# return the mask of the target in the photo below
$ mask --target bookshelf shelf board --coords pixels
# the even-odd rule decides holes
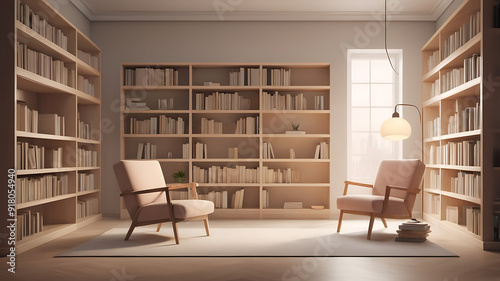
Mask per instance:
[[[287,163],[329,163],[330,161],[330,159],[322,159],[296,158],[292,159],[286,158],[279,159],[276,158],[272,159],[262,159],[263,163],[282,163],[280,162]]]
[[[227,215],[232,217],[236,214],[239,215],[252,214],[259,215],[260,211],[259,209],[255,208],[236,208],[238,209],[232,208],[216,208],[214,211],[213,215]],[[212,213],[211,215],[208,216],[212,216]]]
[[[309,134],[305,133],[307,134],[263,134],[262,136],[266,138],[328,138],[331,136],[328,134]]]
[[[17,81],[17,85],[19,89],[25,90],[37,93],[50,93],[67,94],[78,95],[76,89],[70,87],[41,76],[16,66]]]
[[[78,228],[82,227],[99,220],[102,218],[102,214],[93,214],[95,215],[91,215],[81,218],[77,219],[77,226]]]
[[[192,161],[193,163],[200,162],[198,163],[207,162],[241,162],[254,163],[258,163],[260,159],[256,158],[238,158],[234,159],[224,158],[217,158],[199,159],[193,158]]]
[[[482,243],[480,240],[480,236],[473,233],[467,230],[466,226],[450,222],[445,220],[441,220],[439,215],[434,214],[424,213],[424,220],[427,221],[432,224],[438,226],[442,226],[447,228],[447,230],[451,230],[452,233],[457,234],[464,238],[474,238],[466,241],[469,241],[475,245],[479,246],[477,247],[482,247]]]
[[[21,209],[28,208],[58,201],[64,200],[75,197],[75,195],[74,193],[70,193],[70,194],[61,195],[44,199],[33,201],[16,204],[18,205],[16,206],[18,210]]]
[[[182,86],[122,86],[122,89],[125,91],[156,91],[175,90],[188,90],[191,88],[188,86],[184,86],[180,85]]]
[[[198,186],[201,187],[246,187],[257,188],[261,185],[257,183],[199,183]]]
[[[83,144],[100,144],[101,142],[97,140],[85,139],[78,138],[76,139],[78,143]]]
[[[43,231],[23,238],[22,240],[16,241],[16,253],[18,254],[44,243],[61,236],[71,232],[77,230],[77,226],[75,224],[71,224],[53,224],[43,225]]]
[[[265,114],[330,114],[330,111],[328,110],[262,110],[262,113]]]
[[[54,135],[48,134],[35,133],[22,131],[16,131],[17,138],[18,137],[28,138],[41,139],[53,140],[68,141],[75,141],[76,139],[75,137],[65,136]]]
[[[290,187],[330,187],[330,184],[328,183],[262,183],[262,186],[265,187],[285,187],[283,188]]]
[[[99,170],[100,168],[100,166],[95,166],[97,167],[78,167],[76,168],[78,172],[79,171],[86,171]]]
[[[261,88],[258,86],[229,86],[223,85],[225,86],[193,86],[191,87],[193,91],[220,91],[229,92],[248,91],[257,91]]]
[[[425,82],[432,82],[438,78],[440,69],[459,67],[458,66],[463,65],[463,59],[473,55],[473,54],[480,53],[482,33],[481,32],[476,35],[470,40],[455,51],[442,61],[435,67],[430,71],[425,74],[422,79]]]
[[[128,138],[186,138],[190,136],[187,134],[123,134],[123,137]]]
[[[493,167],[494,170],[500,171],[500,167]]]
[[[174,163],[178,162],[181,163],[188,163],[189,161],[189,159],[175,158],[160,158],[155,160],[158,160],[160,162],[165,162],[165,163],[169,162]],[[142,160],[147,161],[151,159],[132,159],[134,160],[138,160],[138,161]]]
[[[45,38],[19,21],[16,21],[16,28],[17,28],[19,43],[27,42],[27,47],[36,51],[41,52],[54,58],[69,63],[74,62],[78,59],[69,52],[65,50],[56,44]]]
[[[191,111],[187,110],[123,110],[122,112],[125,114],[187,114]]]
[[[224,133],[226,134],[192,134],[192,137],[199,138],[258,138],[259,136],[259,134],[228,134]]]
[[[424,192],[429,193],[436,194],[440,194],[442,193],[440,189],[426,188],[425,187]]]
[[[457,170],[473,172],[481,172],[481,167],[477,166],[467,166],[449,165],[440,165],[441,169]]]
[[[60,173],[76,171],[74,167],[68,167],[66,168],[57,168],[39,169],[19,170],[16,171],[17,175],[34,175],[38,174],[55,173]]]
[[[308,213],[329,213],[330,209],[329,209],[325,207],[324,209],[317,209],[307,208],[295,209],[275,208],[269,208],[261,209],[265,212],[272,213],[290,213],[297,212],[301,214]]]
[[[99,71],[89,65],[78,58],[76,58],[77,64],[77,70],[79,75],[89,76],[94,77],[98,77],[101,75]]]
[[[262,87],[263,91],[328,91],[330,90],[330,86],[277,86],[265,85],[263,86]]]
[[[75,194],[78,196],[82,196],[92,194],[96,194],[100,192],[101,191],[97,189],[95,190],[84,191],[78,192]]]
[[[453,134],[449,134],[436,137],[428,138],[423,141],[425,142],[433,142],[443,140],[450,140],[464,138],[472,137],[481,135],[481,130],[474,130],[472,131],[462,132]]]
[[[78,99],[78,103],[81,104],[95,104],[97,105],[101,103],[100,99],[94,96],[89,95],[83,92],[76,90],[75,89]]]
[[[441,193],[444,197],[445,196],[461,200],[469,202],[476,204],[481,204],[481,200],[480,198],[476,198],[452,192],[445,191],[441,191]]]
[[[451,99],[455,99],[459,97],[472,96],[477,96],[481,93],[480,92],[481,77],[478,77],[448,91],[440,95],[441,100]]]
[[[424,102],[423,102],[422,106],[425,108],[432,107],[437,107],[439,106],[439,102],[441,99],[441,95],[436,95],[438,96],[433,97],[428,100]]]
[[[192,113],[195,114],[202,114],[206,115],[211,114],[258,114],[259,112],[259,110],[193,110]]]

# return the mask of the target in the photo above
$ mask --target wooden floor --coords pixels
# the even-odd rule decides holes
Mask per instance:
[[[429,239],[443,247],[459,255],[459,258],[346,258],[341,257],[277,258],[109,258],[53,258],[58,254],[84,242],[114,227],[123,227],[128,225],[127,221],[105,218],[103,220],[77,231],[31,250],[17,256],[16,274],[7,273],[6,258],[0,258],[1,265],[0,280],[28,280],[32,281],[51,280],[68,280],[73,281],[86,280],[127,281],[152,280],[177,280],[181,281],[198,280],[231,281],[248,280],[281,280],[285,281],[318,280],[425,280],[448,281],[475,280],[500,280],[500,253],[483,251],[435,227]],[[368,221],[364,220],[356,224],[356,232],[368,227]],[[239,221],[247,227],[256,221]],[[285,225],[291,221],[275,221]],[[341,231],[350,232],[349,228]]]

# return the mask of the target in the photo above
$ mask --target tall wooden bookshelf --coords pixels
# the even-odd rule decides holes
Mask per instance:
[[[137,159],[140,143],[154,145],[157,154],[152,157],[160,162],[167,182],[174,182],[173,173],[181,170],[187,173],[186,181],[200,181],[193,171],[201,169],[236,169],[241,165],[251,176],[224,181],[224,171],[219,178],[200,183],[199,193],[227,192],[228,208],[217,208],[212,216],[234,218],[250,217],[255,218],[328,218],[330,206],[330,155],[327,147],[330,143],[330,65],[323,63],[300,64],[294,63],[277,64],[255,63],[127,63],[122,65],[121,102],[121,159]],[[137,131],[131,134],[131,120],[148,120],[161,117],[176,119],[183,118],[184,128],[169,134],[162,131],[155,133]],[[145,68],[152,72],[168,69],[165,73],[175,72],[177,83],[169,84],[162,80],[155,84],[154,74],[143,74]],[[278,93],[289,107],[275,108],[269,105],[270,96]],[[283,172],[282,180],[266,180],[264,169]],[[243,118],[250,121],[253,128],[243,132],[237,130],[237,121]],[[203,122],[221,122],[222,132],[205,130]],[[240,190],[244,190],[242,206],[234,208],[231,199]],[[127,107],[127,101],[136,97],[140,106],[146,104],[148,110]],[[196,157],[196,143],[207,145],[207,156]],[[294,209],[284,208],[285,202],[302,202],[302,208]],[[286,131],[292,131],[292,124],[300,124],[298,130],[304,130],[306,134],[287,134]],[[321,143],[325,144],[322,149],[323,159],[315,159],[316,146]],[[274,158],[267,157],[268,143],[273,147]],[[239,151],[236,160],[228,151],[235,148]],[[216,107],[209,99],[218,95],[219,102]],[[128,216],[122,203],[122,218]],[[167,100],[163,105],[158,103],[158,99]],[[312,209],[313,206],[323,206],[323,209]],[[183,145],[188,147],[183,155]],[[291,148],[296,156],[291,156]],[[126,74],[131,71],[136,74]]]
[[[498,49],[500,42],[500,28],[494,28],[493,0],[470,0],[464,2],[427,42],[422,49],[422,95],[424,122],[424,146],[427,168],[424,179],[424,219],[441,225],[486,250],[500,250],[495,223],[495,214],[500,213],[500,119],[498,115],[498,108],[500,104],[499,85],[500,78]]]
[[[10,50],[2,49],[2,57],[6,57],[10,68],[6,73],[13,73],[14,77],[5,76],[2,82],[12,87],[10,91],[3,92],[6,99],[1,105],[2,111],[8,113],[7,120],[2,120],[3,124],[10,124],[8,129],[3,129],[2,152],[10,156],[3,165],[5,173],[15,170],[16,196],[15,212],[8,218],[16,220],[16,252],[20,253],[100,219],[101,181],[100,156],[101,145],[100,124],[100,48],[44,0],[11,0],[7,8],[2,11],[7,19],[12,19],[8,38],[12,39]]]

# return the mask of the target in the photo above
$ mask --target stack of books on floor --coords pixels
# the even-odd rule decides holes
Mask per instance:
[[[424,242],[430,231],[430,226],[426,223],[413,219],[400,225],[397,231],[398,235],[395,240],[398,242]]]

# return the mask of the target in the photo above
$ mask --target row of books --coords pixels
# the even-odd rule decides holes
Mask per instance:
[[[464,207],[465,219],[465,223],[467,230],[477,235],[481,235],[481,222],[480,224],[481,216],[481,210],[479,207],[465,206]]]
[[[264,210],[265,209],[269,208],[269,204],[270,198],[269,191],[265,189],[263,189],[261,193],[261,206]]]
[[[243,117],[239,119],[236,121],[235,134],[258,134],[259,132],[259,116],[253,117],[249,116],[247,117]]]
[[[433,69],[435,67],[440,63],[439,54],[439,50],[435,51],[429,56],[429,57],[427,62],[428,70],[429,71]]]
[[[77,78],[77,90],[78,90],[91,96],[95,96],[95,86],[87,79],[83,77],[85,76],[78,75]]]
[[[273,159],[275,158],[274,151],[272,147],[272,144],[268,142],[264,142],[263,145],[263,158],[266,159]]]
[[[99,212],[99,202],[98,198],[89,198],[85,199],[81,199],[77,201],[77,219],[84,218],[84,217],[96,214]]]
[[[430,177],[429,188],[434,189],[441,189],[441,176],[440,171],[435,169],[431,169],[430,172]]]
[[[314,96],[314,110],[325,110],[325,100],[324,96]]]
[[[16,180],[16,203],[22,203],[45,199],[69,193],[69,189],[68,174],[55,174],[53,175],[46,175],[39,177],[18,177]]]
[[[399,229],[397,231],[398,235],[395,239],[396,242],[425,242],[430,232],[430,226],[426,223],[413,219],[399,225]]]
[[[86,122],[81,121],[79,112],[78,114],[77,127],[77,134],[78,138],[85,139],[92,139],[91,130],[90,124],[84,123]]]
[[[222,122],[218,122],[212,119],[208,119],[203,117],[201,119],[201,134],[223,134],[223,124]]]
[[[328,143],[324,142],[320,142],[320,144],[316,145],[315,156],[314,154],[314,159],[329,159],[329,147]]]
[[[60,116],[56,114],[38,114],[38,122],[39,120],[38,129],[39,133],[55,135],[62,136],[66,135],[65,128],[65,118],[64,116]]]
[[[210,201],[214,203],[215,208],[220,209],[225,209],[229,207],[228,204],[228,193],[225,189],[224,191],[210,191],[209,193],[205,194],[200,194],[198,195],[198,199],[202,200],[206,200]],[[230,207],[234,208],[234,204]]]
[[[161,116],[154,117],[144,120],[138,120],[137,118],[133,117],[130,118],[130,134],[185,134],[185,123],[182,117],[177,117],[177,119],[172,118],[164,115],[159,115]]]
[[[23,131],[35,133],[38,133],[38,127],[39,123],[38,118],[39,112],[34,109],[30,109],[24,101],[17,101],[17,109],[16,113],[17,117],[16,129],[19,131]]]
[[[479,54],[475,54],[471,57],[464,59],[464,78],[465,82],[472,80],[480,76],[481,74],[481,57]]]
[[[229,147],[228,150],[228,159],[238,159],[238,147]]]
[[[457,165],[464,166],[480,166],[480,141],[464,141],[462,142],[450,142],[441,146],[433,145],[430,146],[430,155],[429,164]]]
[[[438,215],[440,214],[440,196],[435,194],[426,193],[425,196],[426,198],[424,207],[427,213]]]
[[[87,64],[93,68],[97,70],[99,70],[99,59],[98,57],[86,52],[81,50],[77,50],[77,57]]]
[[[138,144],[137,157],[136,159],[156,159],[157,157],[157,146],[156,144],[146,143],[142,143],[142,142]]]
[[[174,98],[166,98],[162,99],[158,99],[157,104],[158,111],[159,110],[173,110],[174,108]]]
[[[200,93],[195,93],[195,110],[250,110],[251,100],[243,97],[238,92],[232,93],[223,93],[215,92],[210,94]]]
[[[453,115],[449,117],[448,128],[448,134],[471,131],[480,129],[480,112],[479,103],[475,103],[477,104],[473,107],[467,107],[457,112]]]
[[[190,145],[189,143],[186,143],[182,144],[182,158],[185,159],[189,159],[190,157]]]
[[[208,153],[207,144],[202,144],[204,143],[197,142],[195,145],[193,153],[195,159],[207,159],[208,157]],[[188,146],[188,150],[189,148],[189,144],[184,144]],[[183,144],[183,148],[184,150],[184,146]]]
[[[146,102],[142,101],[141,102],[141,98],[133,97],[127,97],[126,100],[126,110],[132,110],[137,111],[150,110],[150,108],[146,106]]]
[[[232,86],[259,86],[260,80],[260,73],[259,68],[250,68],[244,69],[246,68],[242,67],[237,71],[233,71],[229,72],[229,85]]]
[[[21,240],[29,236],[43,231],[43,214],[40,212],[28,210],[18,210],[16,217],[17,221],[16,222],[16,240]]]
[[[128,68],[124,69],[124,82],[125,86],[175,86],[179,85],[178,78],[178,71],[174,69],[170,68],[159,68],[146,67],[142,68]]]
[[[262,171],[262,175],[263,183],[287,183],[298,182],[298,178],[299,174],[298,170],[289,168],[281,169],[272,169],[266,166],[263,166]]]
[[[91,173],[79,173],[78,176],[78,192],[90,191],[95,190],[95,175]]]
[[[77,157],[78,161],[77,162],[77,166],[82,167],[97,167],[98,165],[98,155],[97,151],[90,150],[83,148],[79,148],[77,152]]]
[[[307,110],[307,101],[303,93],[295,94],[297,95],[285,94],[279,94],[277,90],[273,93],[263,92],[262,109],[267,110]],[[314,106],[317,106],[316,102]]]
[[[57,168],[62,168],[63,151],[62,147],[57,148],[53,149],[33,144],[26,142],[17,142],[16,157],[16,161],[17,165],[16,169],[22,170],[27,169],[34,169]]]
[[[462,66],[461,68],[457,68],[447,72],[446,73],[441,75],[441,80],[440,78],[441,86],[441,93],[447,92],[448,91],[463,84],[464,84],[465,80],[464,73],[464,69]]]
[[[440,91],[440,84],[441,86],[440,78],[437,78],[431,85],[430,93],[431,98],[438,96],[441,92]]]
[[[480,186],[481,180],[479,173],[462,172],[458,172],[457,177],[451,177],[450,190],[452,192],[476,198],[481,198],[481,184]]]
[[[31,29],[45,38],[59,46],[65,50],[68,50],[68,39],[66,35],[59,29],[55,27],[48,23],[46,19],[42,16],[36,13],[30,8],[28,4],[21,3],[21,1],[17,0],[17,20],[24,24]]]
[[[74,69],[65,68],[65,63],[62,61],[53,59],[51,56],[29,49],[25,44],[18,42],[17,45],[17,66],[51,80],[68,86],[74,88],[76,83],[76,73]]]
[[[283,68],[279,69],[270,69],[270,85],[273,86],[290,86],[291,84],[291,69],[288,69]],[[263,77],[266,77],[267,80],[267,69],[262,69],[264,70]],[[264,86],[268,83],[263,83]]]
[[[438,117],[432,120],[428,121],[427,122],[427,136],[430,137],[436,137],[441,135],[441,119],[442,118]]]
[[[259,183],[259,176],[260,168],[248,168],[244,166],[237,165],[233,168],[229,167],[212,166],[207,169],[201,168],[197,166],[193,166],[193,181],[200,183]]]
[[[481,18],[480,11],[479,11],[469,16],[469,21],[464,23],[456,32],[452,33],[449,37],[445,39],[443,49],[443,59],[446,58],[456,50],[462,46],[480,32]]]

